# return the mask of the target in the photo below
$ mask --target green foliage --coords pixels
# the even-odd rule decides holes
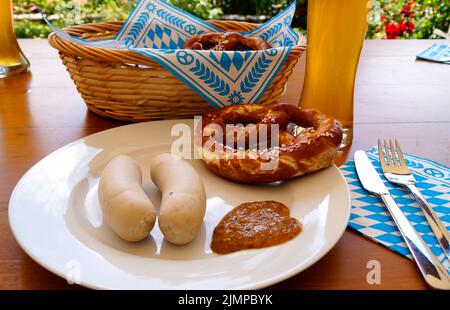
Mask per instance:
[[[217,7],[213,7],[213,4],[211,0],[168,0],[166,1],[200,18],[205,19],[215,19],[219,17],[223,12],[221,8]]]
[[[129,14],[134,6],[136,1],[128,0],[13,0],[14,6],[14,14],[17,15],[35,13],[42,9],[48,17],[54,17],[57,19],[52,21],[56,26],[61,28],[72,25],[110,20],[124,20]],[[27,38],[32,37],[47,37],[51,30],[42,20],[30,19],[15,19],[15,26],[17,37]]]
[[[402,0],[375,0],[371,17],[367,37],[376,39],[393,38],[434,38],[433,29],[439,29],[447,33],[450,23],[450,0],[418,0],[414,1]],[[36,13],[36,7],[43,8],[48,16],[53,16],[57,18],[54,22],[56,26],[61,27],[77,24],[113,20],[124,20],[129,14],[137,0],[13,0],[15,14],[21,14]],[[212,19],[219,18],[223,14],[231,14],[261,16],[273,16],[290,4],[292,0],[166,0],[169,2],[203,19]],[[41,20],[17,19],[15,24],[18,37],[45,37],[52,31]],[[297,0],[297,12],[292,26],[306,29],[307,0]]]
[[[41,23],[32,22],[27,20],[23,20],[25,21],[17,22],[16,21],[15,26],[16,36],[19,38],[45,38],[51,33],[51,29],[48,26]]]
[[[222,7],[225,14],[253,15],[262,15],[271,16],[276,15],[279,11],[283,9],[290,4],[293,0],[280,0],[276,1],[272,0],[248,0],[244,1],[234,0],[220,0],[216,1],[218,6]]]

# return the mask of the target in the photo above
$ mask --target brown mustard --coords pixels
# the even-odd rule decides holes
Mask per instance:
[[[241,204],[226,214],[215,228],[213,234],[211,245],[211,249],[218,254],[226,254],[246,249],[252,249],[268,247],[280,244],[288,241],[300,234],[302,227],[298,220],[290,217],[289,208],[280,202],[272,201],[260,201]]]

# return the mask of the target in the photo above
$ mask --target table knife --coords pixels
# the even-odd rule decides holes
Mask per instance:
[[[450,289],[450,277],[445,269],[408,220],[394,200],[378,174],[364,151],[355,151],[354,160],[358,176],[362,185],[365,190],[375,195],[383,201],[402,235],[422,275],[429,286],[436,289]]]

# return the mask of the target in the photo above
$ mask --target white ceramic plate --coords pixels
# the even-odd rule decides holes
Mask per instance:
[[[148,170],[151,157],[162,152],[168,152],[175,137],[171,137],[171,128],[181,121],[161,121],[124,126],[98,133],[72,143],[47,156],[28,171],[18,183],[11,197],[9,208],[9,219],[14,236],[25,251],[37,262],[57,275],[90,288],[113,289],[257,289],[279,282],[304,270],[319,260],[337,243],[346,228],[350,213],[350,198],[347,185],[339,170],[334,166],[314,174],[277,185],[251,186],[230,182],[214,174],[205,168],[200,160],[190,161],[205,182],[208,199],[204,224],[199,235],[191,244],[184,246],[174,246],[165,241],[156,225],[148,239],[138,243],[129,243],[121,240],[103,223],[97,195],[99,173],[110,159],[119,154],[128,154],[138,161],[144,172],[144,187],[154,204],[159,206],[160,194],[150,181]],[[296,238],[281,245],[263,249],[242,251],[226,255],[217,255],[211,252],[210,245],[212,231],[221,218],[237,204],[258,200],[278,200],[290,208],[292,216],[300,220],[303,225],[303,232]],[[182,121],[191,127],[193,121]]]

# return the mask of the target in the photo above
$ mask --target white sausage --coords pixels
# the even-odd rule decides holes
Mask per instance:
[[[121,155],[111,160],[106,166],[101,174],[99,184],[99,199],[104,218],[107,224],[118,236],[127,241],[139,241],[147,238],[154,225],[156,219],[154,206],[145,193],[142,187],[142,175],[141,170],[132,157]]]
[[[194,239],[198,233],[202,225],[206,207],[206,196],[204,186],[200,177],[189,163],[170,154],[161,154],[152,159],[150,170],[152,180],[162,193],[162,201],[159,213],[158,223],[161,230],[166,239],[171,243],[179,245],[188,243]]]

